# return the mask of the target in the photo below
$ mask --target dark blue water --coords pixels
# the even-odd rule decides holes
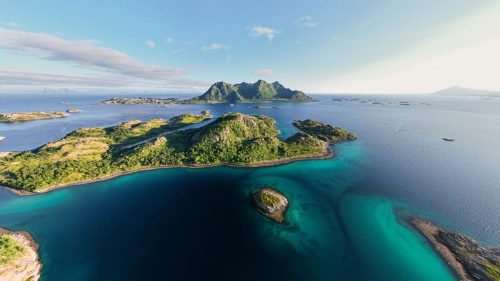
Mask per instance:
[[[209,109],[217,115],[230,111],[270,115],[278,120],[278,125],[284,136],[295,132],[290,121],[301,118],[319,119],[356,132],[361,140],[336,146],[337,157],[331,160],[301,162],[278,167],[255,169],[238,169],[228,168],[159,170],[135,174],[103,182],[60,190],[41,195],[20,198],[4,190],[0,190],[0,227],[30,231],[41,245],[44,280],[141,280],[148,279],[171,280],[454,280],[451,272],[421,237],[396,218],[395,210],[424,215],[451,229],[465,233],[489,245],[500,245],[500,174],[498,170],[500,155],[500,129],[500,103],[498,99],[432,97],[428,96],[358,96],[362,100],[337,102],[326,96],[320,96],[321,102],[305,104],[280,104],[281,109],[254,109],[250,104],[174,106],[96,106],[99,96],[53,97],[25,104],[23,97],[11,98],[1,97],[0,111],[62,110],[73,106],[85,111],[63,119],[0,125],[0,136],[7,137],[0,145],[0,151],[28,149],[58,138],[78,127],[111,125],[131,119],[167,118],[180,113]],[[274,186],[286,194],[292,203],[286,217],[290,224],[284,226],[272,223],[255,212],[248,196],[251,191],[265,185]],[[456,142],[444,142],[441,137],[455,138]],[[398,105],[401,100],[410,101],[410,106]],[[372,98],[384,104],[371,104]],[[75,103],[69,106],[60,101]]]

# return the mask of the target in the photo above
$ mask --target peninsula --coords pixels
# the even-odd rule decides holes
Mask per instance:
[[[0,122],[21,122],[37,120],[46,119],[59,118],[66,117],[70,115],[66,112],[19,112],[15,113],[0,113]]]
[[[38,251],[38,246],[34,241],[29,233],[25,232],[12,232],[4,229],[0,229],[0,281],[24,281],[28,280],[33,281],[39,280],[42,265],[41,265],[37,251]]]
[[[496,281],[500,280],[500,248],[486,248],[481,246],[474,240],[461,234],[455,233],[440,228],[430,222],[415,218],[410,220],[411,224],[426,237],[427,240],[432,244],[434,248],[454,270],[461,280],[468,281]]]
[[[79,129],[58,140],[31,151],[11,153],[0,159],[0,184],[22,192],[44,192],[55,188],[105,179],[127,173],[148,169],[175,167],[203,167],[223,165],[251,167],[277,165],[305,159],[321,159],[334,156],[326,142],[306,133],[299,132],[284,140],[278,138],[280,131],[275,128],[276,121],[270,117],[246,115],[239,113],[224,114],[212,122],[198,128],[177,130],[189,125],[198,123],[213,117],[205,112],[201,114],[187,114],[174,117],[167,121],[157,119],[146,122],[132,121],[108,128],[93,128]]]
[[[244,82],[236,84],[232,84],[225,82],[219,82],[212,84],[205,93],[195,98],[184,100],[180,100],[176,98],[153,98],[145,97],[133,98],[115,97],[111,99],[103,101],[99,103],[108,105],[113,104],[134,105],[141,104],[153,104],[157,105],[178,104],[212,104],[223,103],[254,102],[310,102],[317,101],[306,95],[302,91],[292,90],[285,87],[277,81],[271,83],[261,80],[254,83],[248,83]]]

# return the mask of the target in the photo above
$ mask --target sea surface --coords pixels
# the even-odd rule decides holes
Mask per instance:
[[[276,119],[283,138],[297,132],[290,123],[296,119],[311,118],[327,122],[354,132],[360,140],[335,145],[336,158],[326,160],[304,161],[276,167],[244,168],[164,169],[137,173],[105,181],[62,189],[34,196],[20,197],[0,188],[0,228],[29,231],[40,245],[44,281],[123,280],[324,280],[395,281],[458,280],[425,239],[407,224],[404,218],[418,216],[430,219],[441,226],[470,236],[487,246],[500,246],[500,99],[475,97],[447,97],[416,95],[318,95],[319,103],[286,103],[271,104],[279,108],[253,108],[258,104],[214,105],[171,105],[163,107],[151,105],[99,105],[95,103],[111,96],[63,93],[42,95],[0,95],[0,112],[31,111],[59,111],[74,107],[84,110],[66,118],[11,124],[0,124],[0,135],[7,138],[0,142],[0,151],[28,150],[60,138],[78,127],[109,126],[133,119],[167,118],[183,113],[209,109],[216,117],[228,111],[270,115]],[[272,186],[285,194],[291,203],[286,215],[287,225],[277,224],[260,215],[253,206],[249,196],[252,191],[263,186]],[[456,139],[452,142],[443,141],[442,137]],[[410,105],[399,105],[404,100]]]

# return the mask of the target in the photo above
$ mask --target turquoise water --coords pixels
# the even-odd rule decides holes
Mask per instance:
[[[361,168],[365,153],[361,144],[354,142],[336,146],[338,157],[331,160],[300,162],[278,167],[251,169],[225,168],[195,169],[171,169],[143,172],[89,185],[69,188],[31,197],[6,196],[0,207],[0,221],[5,228],[29,230],[41,245],[41,254],[44,265],[43,280],[141,280],[153,278],[164,280],[444,280],[454,280],[453,275],[422,238],[397,221],[393,208],[405,208],[404,204],[382,198],[349,193],[349,187],[362,180]],[[291,201],[286,225],[277,224],[255,212],[248,195],[257,188],[270,185],[282,191]]]
[[[63,96],[26,103],[26,97],[17,97],[0,104],[0,111],[61,110],[69,106],[60,102],[67,101],[85,111],[64,119],[0,125],[0,135],[8,137],[0,145],[0,151],[28,149],[58,138],[79,127],[106,126],[133,119],[167,118],[180,113],[210,109],[216,116],[230,111],[270,115],[277,120],[283,138],[296,132],[291,123],[294,119],[311,118],[328,122],[352,131],[360,137],[358,141],[340,144],[334,147],[337,157],[329,160],[299,162],[277,167],[250,169],[220,167],[204,169],[168,169],[142,172],[102,182],[63,189],[35,196],[19,197],[5,190],[0,190],[0,227],[29,231],[40,244],[41,259],[44,265],[42,279],[46,281],[119,280],[393,280],[457,280],[421,236],[400,219],[400,215],[418,215],[427,217],[446,227],[466,234],[487,245],[500,246],[500,174],[498,170],[500,156],[499,99],[448,98],[417,96],[362,96],[356,101],[336,102],[322,95],[319,103],[297,104],[279,104],[283,109],[254,109],[252,104],[175,106],[170,107],[134,106],[101,107],[94,104],[103,97],[75,97]],[[286,225],[275,224],[256,212],[248,194],[261,186],[271,186],[286,194],[290,201]],[[456,138],[455,142],[443,142],[440,137]],[[399,106],[399,100],[409,101],[411,106]],[[384,105],[370,104],[373,98]]]

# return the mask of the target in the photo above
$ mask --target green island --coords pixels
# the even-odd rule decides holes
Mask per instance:
[[[308,133],[299,132],[284,140],[278,138],[280,131],[275,128],[276,120],[262,115],[257,116],[234,113],[225,114],[214,121],[198,128],[189,128],[177,130],[188,125],[199,123],[212,117],[207,111],[201,114],[186,114],[174,117],[167,121],[157,119],[146,122],[132,121],[108,128],[85,128],[74,131],[58,141],[51,142],[32,151],[14,152],[0,158],[0,185],[24,192],[44,192],[55,188],[101,180],[127,173],[149,169],[173,167],[203,167],[223,165],[251,167],[277,165],[305,159],[322,159],[334,156],[327,143]]]
[[[285,218],[285,213],[288,207],[288,199],[282,194],[278,191],[274,189],[269,187],[265,187],[258,190],[252,193],[252,197],[253,201],[256,206],[258,211],[263,215],[275,221],[280,223],[284,222]]]
[[[500,248],[488,248],[480,246],[476,241],[464,235],[439,228],[431,222],[416,218],[411,218],[410,222],[416,229],[422,233],[435,249],[462,280],[467,281],[500,281]]]
[[[39,120],[45,119],[62,118],[71,115],[66,112],[17,112],[15,113],[0,113],[0,122],[21,122]]]
[[[358,139],[354,134],[350,132],[334,126],[321,122],[309,119],[305,120],[295,120],[293,123],[294,126],[300,130],[306,133],[314,136],[321,140],[328,142],[337,142],[354,140]]]
[[[254,83],[248,83],[244,82],[236,84],[232,84],[225,82],[218,82],[211,85],[205,93],[195,98],[184,100],[179,100],[175,98],[150,98],[146,97],[132,98],[115,97],[111,99],[100,102],[100,104],[121,104],[126,105],[149,104],[161,105],[174,104],[214,104],[218,103],[259,102],[311,102],[316,100],[306,95],[302,91],[292,90],[285,87],[277,81],[271,83],[261,80]]]
[[[29,280],[34,281],[40,278],[41,265],[37,251],[38,250],[38,246],[27,232],[13,232],[0,228],[0,280],[13,280]]]

